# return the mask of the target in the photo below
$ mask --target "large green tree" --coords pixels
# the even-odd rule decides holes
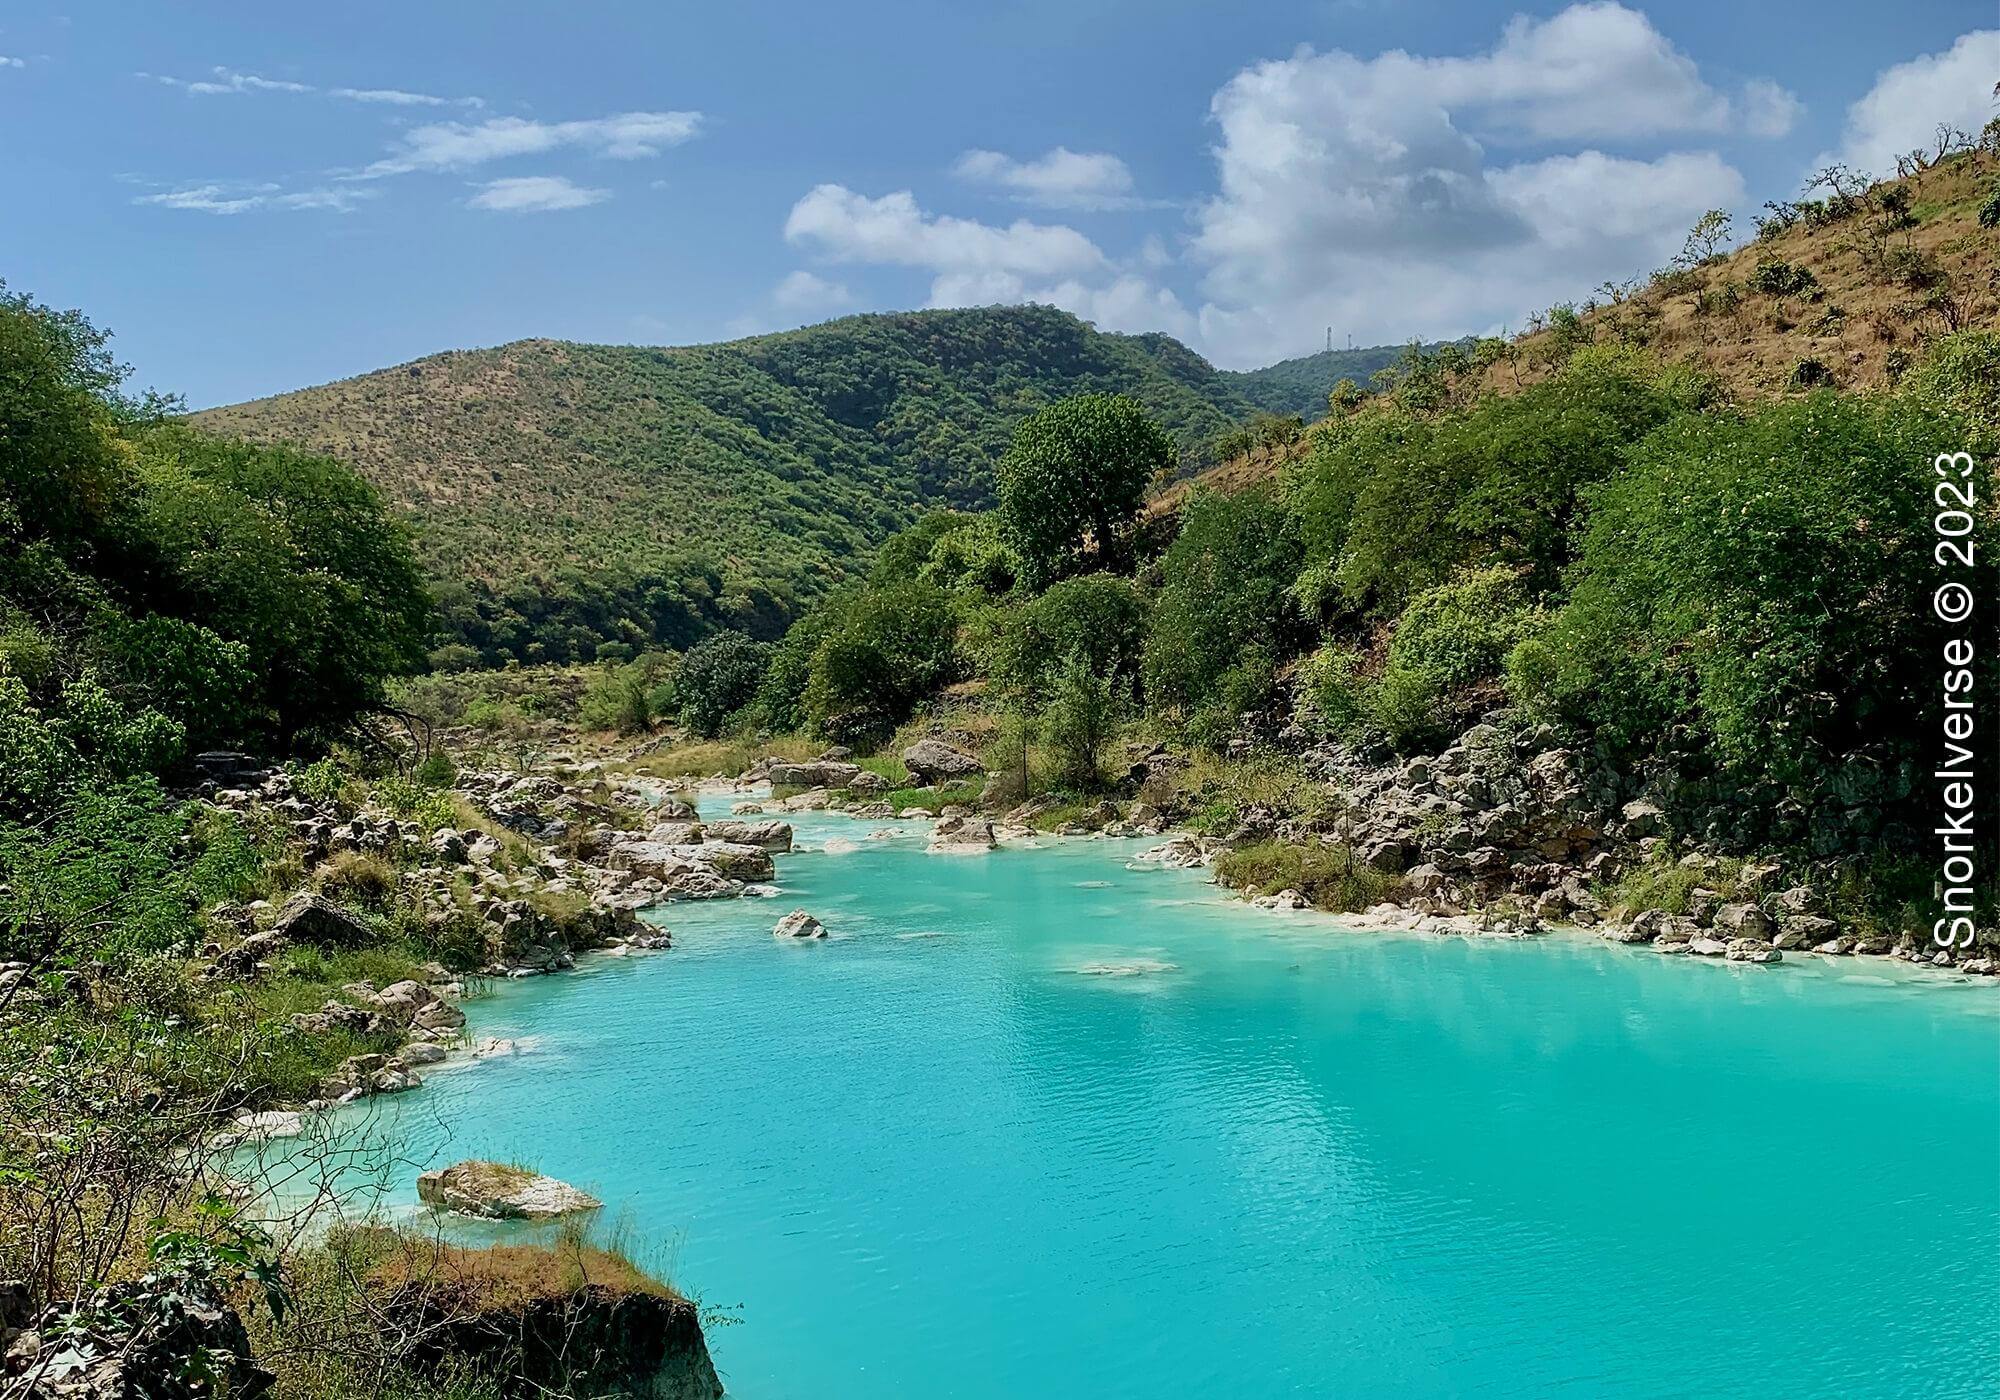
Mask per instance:
[[[1028,582],[1036,588],[1074,571],[1091,551],[1102,561],[1114,557],[1121,534],[1137,510],[1154,475],[1171,468],[1176,458],[1171,440],[1133,399],[1113,394],[1085,394],[1066,398],[1023,421],[999,466],[999,510],[1008,539],[1021,557]]]

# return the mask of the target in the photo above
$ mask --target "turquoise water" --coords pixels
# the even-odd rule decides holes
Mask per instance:
[[[920,826],[874,841],[866,823],[806,814],[801,842],[848,838],[858,850],[780,857],[783,898],[667,908],[674,952],[591,962],[577,975],[507,985],[470,1007],[475,1035],[530,1037],[527,1054],[434,1075],[424,1091],[367,1109],[408,1155],[393,1196],[407,1203],[416,1164],[477,1156],[519,1160],[598,1193],[707,1305],[741,1319],[709,1332],[730,1395],[758,1400],[878,1397],[1679,1396],[1993,1396],[2000,1376],[2000,989],[1807,957],[1769,968],[1698,964],[1571,937],[1510,941],[1339,932],[1322,916],[1263,914],[1220,899],[1199,873],[1126,868],[1139,844],[1091,840],[968,858],[924,855]],[[837,936],[822,944],[778,945],[768,931],[793,906],[816,912]]]

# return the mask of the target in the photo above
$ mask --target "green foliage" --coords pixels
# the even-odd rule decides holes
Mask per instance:
[[[1274,491],[1258,487],[1231,497],[1197,490],[1182,508],[1179,533],[1160,563],[1162,581],[1147,636],[1143,661],[1144,692],[1149,709],[1186,714],[1210,698],[1225,673],[1236,667],[1251,644],[1282,645],[1298,631],[1299,620],[1289,592],[1300,565],[1298,531]]]
[[[1175,458],[1172,443],[1137,401],[1119,395],[1083,394],[1064,399],[1022,422],[998,468],[998,510],[1006,538],[1020,556],[1029,583],[1039,586],[1076,570],[1088,550],[1101,560],[1113,556],[1119,537],[1140,504],[1149,481],[1172,470]]]
[[[164,401],[126,399],[103,337],[82,318],[0,291],[0,670],[17,682],[4,699],[4,743],[17,749],[3,800],[19,805],[34,790],[53,797],[68,764],[75,779],[95,767],[115,778],[171,766],[188,747],[219,745],[267,750],[318,744],[382,701],[385,677],[420,664],[431,617],[405,532],[387,517],[373,489],[333,463],[289,450],[228,445],[160,421]]]
[[[577,721],[586,728],[630,734],[648,733],[656,719],[675,710],[680,693],[677,681],[680,658],[671,653],[649,652],[621,664],[606,661],[592,674],[577,702]]]
[[[1407,349],[1399,344],[1322,351],[1251,371],[1223,371],[1220,377],[1256,407],[1270,414],[1300,417],[1309,422],[1327,415],[1330,391],[1343,381],[1365,385],[1380,371],[1394,364]]]
[[[955,619],[949,596],[935,585],[913,582],[863,590],[832,602],[814,625],[817,635],[807,670],[807,682],[797,702],[814,730],[838,740],[879,738],[907,716],[916,704],[956,675]]]
[[[1131,582],[1115,575],[1098,573],[1065,580],[1004,612],[992,666],[993,677],[1013,693],[1037,704],[1049,695],[1074,656],[1081,655],[1092,673],[1128,685],[1138,676],[1147,612],[1145,599]]]
[[[1990,189],[1978,212],[1978,221],[1981,227],[1989,229],[2000,227],[2000,182],[1996,182]]]
[[[1204,444],[1255,408],[1232,381],[1169,337],[1107,335],[1052,307],[1026,306],[851,317],[784,334],[678,349],[533,341],[436,357],[351,380],[200,414],[203,427],[260,441],[302,444],[350,463],[417,522],[423,565],[437,581],[446,629],[438,644],[470,647],[486,661],[588,662],[595,640],[682,650],[719,626],[774,639],[789,619],[863,575],[872,548],[930,508],[984,509],[993,503],[995,468],[1022,418],[1072,393],[1127,395],[1170,435],[1176,460],[1200,466]]]
[[[674,682],[681,723],[699,735],[710,738],[718,734],[729,717],[750,703],[756,695],[767,666],[771,648],[739,633],[721,633],[702,640],[683,657]]]
[[[1809,268],[1794,265],[1781,259],[1765,258],[1758,261],[1749,279],[1750,289],[1773,297],[1806,296],[1818,290],[1819,285],[1816,277]]]
[[[1408,748],[1443,739],[1457,732],[1480,710],[1478,686],[1499,676],[1507,653],[1538,626],[1542,616],[1530,604],[1518,573],[1503,566],[1467,571],[1448,584],[1419,593],[1397,622],[1384,670],[1363,701],[1366,717],[1399,747]]]
[[[1513,396],[1489,398],[1465,412],[1424,422],[1390,416],[1324,436],[1291,478],[1290,492],[1319,601],[1338,610],[1363,610],[1394,617],[1418,591],[1442,584],[1468,563],[1523,568],[1532,591],[1553,588],[1569,558],[1584,488],[1615,473],[1626,448],[1680,409],[1704,402],[1710,390],[1700,379],[1655,370],[1630,352],[1596,347],[1577,354],[1562,372]]]
[[[267,858],[267,843],[235,819],[219,813],[169,807],[149,779],[81,788],[58,799],[33,826],[0,823],[0,958],[27,961],[52,953],[56,964],[73,966],[94,958],[127,958],[160,953],[187,953],[199,933],[194,913],[219,899],[240,898],[254,888]]]
[[[1909,399],[1870,401],[1821,391],[1749,413],[1678,418],[1634,449],[1628,471],[1597,489],[1570,600],[1544,634],[1524,642],[1509,660],[1509,688],[1535,713],[1596,724],[1613,743],[1655,743],[1679,722],[1693,723],[1730,767],[1749,776],[1806,784],[1821,780],[1840,756],[1866,745],[1919,760],[1935,741],[1941,714],[1936,672],[1948,630],[1925,605],[1939,577],[1932,553],[1932,457],[1965,442],[1966,425]],[[1982,572],[1974,594],[1992,596],[1994,523],[1988,507],[1967,520]],[[1989,686],[1993,659],[1981,658]]]
[[[1335,912],[1358,912],[1395,894],[1402,882],[1399,877],[1383,873],[1358,860],[1348,847],[1265,841],[1225,851],[1216,860],[1215,873],[1219,883],[1255,894],[1274,894],[1291,888],[1306,896],[1316,907]]]
[[[1092,791],[1102,784],[1102,752],[1115,733],[1121,708],[1118,692],[1110,678],[1095,667],[1088,652],[1082,649],[1070,652],[1051,677],[1046,705],[1039,726],[1042,745],[1052,764],[1055,784],[1072,791]]]
[[[1936,341],[1902,386],[1910,399],[1968,423],[1973,435],[1963,446],[1988,457],[2000,450],[2000,332],[1982,330],[1961,332]]]

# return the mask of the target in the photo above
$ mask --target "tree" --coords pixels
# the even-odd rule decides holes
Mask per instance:
[[[1084,394],[1062,400],[1023,421],[999,466],[999,511],[1008,540],[1021,557],[1028,583],[1035,588],[1075,571],[1088,549],[1104,560],[1114,554],[1120,534],[1136,512],[1155,473],[1171,471],[1176,459],[1172,442],[1135,401],[1117,394]]]
[[[1733,225],[1732,216],[1725,210],[1709,209],[1696,221],[1686,238],[1683,249],[1675,260],[1677,265],[1690,268],[1701,266],[1716,257],[1731,237]]]
[[[675,680],[682,724],[698,734],[711,737],[719,732],[727,718],[748,703],[756,694],[767,667],[771,648],[740,633],[724,632],[705,639],[686,653]]]
[[[915,582],[881,588],[867,588],[830,606],[810,661],[809,676],[801,702],[812,726],[821,733],[841,740],[877,737],[905,717],[916,703],[952,678],[958,665],[955,646],[956,620],[948,594],[933,585]]]

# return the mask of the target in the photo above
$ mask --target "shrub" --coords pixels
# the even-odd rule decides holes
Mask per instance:
[[[1052,765],[1054,782],[1063,788],[1091,791],[1101,784],[1102,752],[1115,733],[1121,707],[1112,680],[1094,668],[1087,653],[1080,649],[1070,653],[1050,682],[1047,706],[1041,717],[1040,738]]]
[[[1787,376],[1787,387],[1794,390],[1803,390],[1831,386],[1835,380],[1833,370],[1822,361],[1813,357],[1803,357],[1796,362]]]
[[[706,738],[719,734],[726,719],[752,701],[764,676],[771,648],[741,633],[725,632],[708,637],[685,653],[674,681],[679,703],[681,723]]]
[[[1910,396],[1878,401],[1818,392],[1742,414],[1681,418],[1635,449],[1628,472],[1597,489],[1570,600],[1544,633],[1523,642],[1509,661],[1509,687],[1534,714],[1593,722],[1613,744],[1654,744],[1676,725],[1691,725],[1712,743],[1726,766],[1748,777],[1807,784],[1825,777],[1839,757],[1865,746],[1920,762],[1934,742],[1942,712],[1934,674],[1949,630],[1920,601],[1935,589],[1929,461],[1967,441],[1966,424]],[[1974,592],[1992,595],[1992,515],[1975,511],[1968,522],[1982,572]],[[1993,683],[1993,658],[1981,657],[1983,684]]]
[[[1230,497],[1197,490],[1183,507],[1179,533],[1161,562],[1162,584],[1147,635],[1143,660],[1144,691],[1149,709],[1189,711],[1212,697],[1223,674],[1238,663],[1251,641],[1286,646],[1302,629],[1289,589],[1301,564],[1298,534],[1291,517],[1271,490],[1253,489]]]
[[[844,740],[885,736],[921,700],[946,683],[956,673],[955,620],[949,597],[937,587],[919,582],[863,590],[829,606],[810,662],[808,681],[800,701],[813,727],[824,735]]]
[[[1072,657],[1080,653],[1093,674],[1129,683],[1138,673],[1145,632],[1146,606],[1137,589],[1127,580],[1108,574],[1094,574],[1060,581],[1040,595],[1000,614],[1000,634],[993,649],[992,676],[1013,691],[1036,703],[1050,693]]]
[[[1402,878],[1379,871],[1358,860],[1346,846],[1314,845],[1306,846],[1268,840],[1223,852],[1214,864],[1217,882],[1254,894],[1273,894],[1286,889],[1297,890],[1319,908],[1335,912],[1358,912],[1382,901],[1401,889]]]
[[[1681,409],[1706,403],[1713,387],[1701,377],[1659,369],[1633,351],[1604,346],[1581,350],[1561,373],[1522,392],[1432,422],[1389,424],[1348,434],[1326,434],[1290,484],[1308,564],[1322,566],[1339,608],[1393,617],[1421,590],[1443,584],[1461,567],[1470,563],[1526,566],[1528,586],[1537,593],[1554,587],[1570,555],[1584,488],[1615,473],[1627,448]]]
[[[1817,278],[1809,268],[1794,265],[1781,259],[1760,259],[1749,279],[1751,290],[1777,298],[1808,295],[1819,287]]]

